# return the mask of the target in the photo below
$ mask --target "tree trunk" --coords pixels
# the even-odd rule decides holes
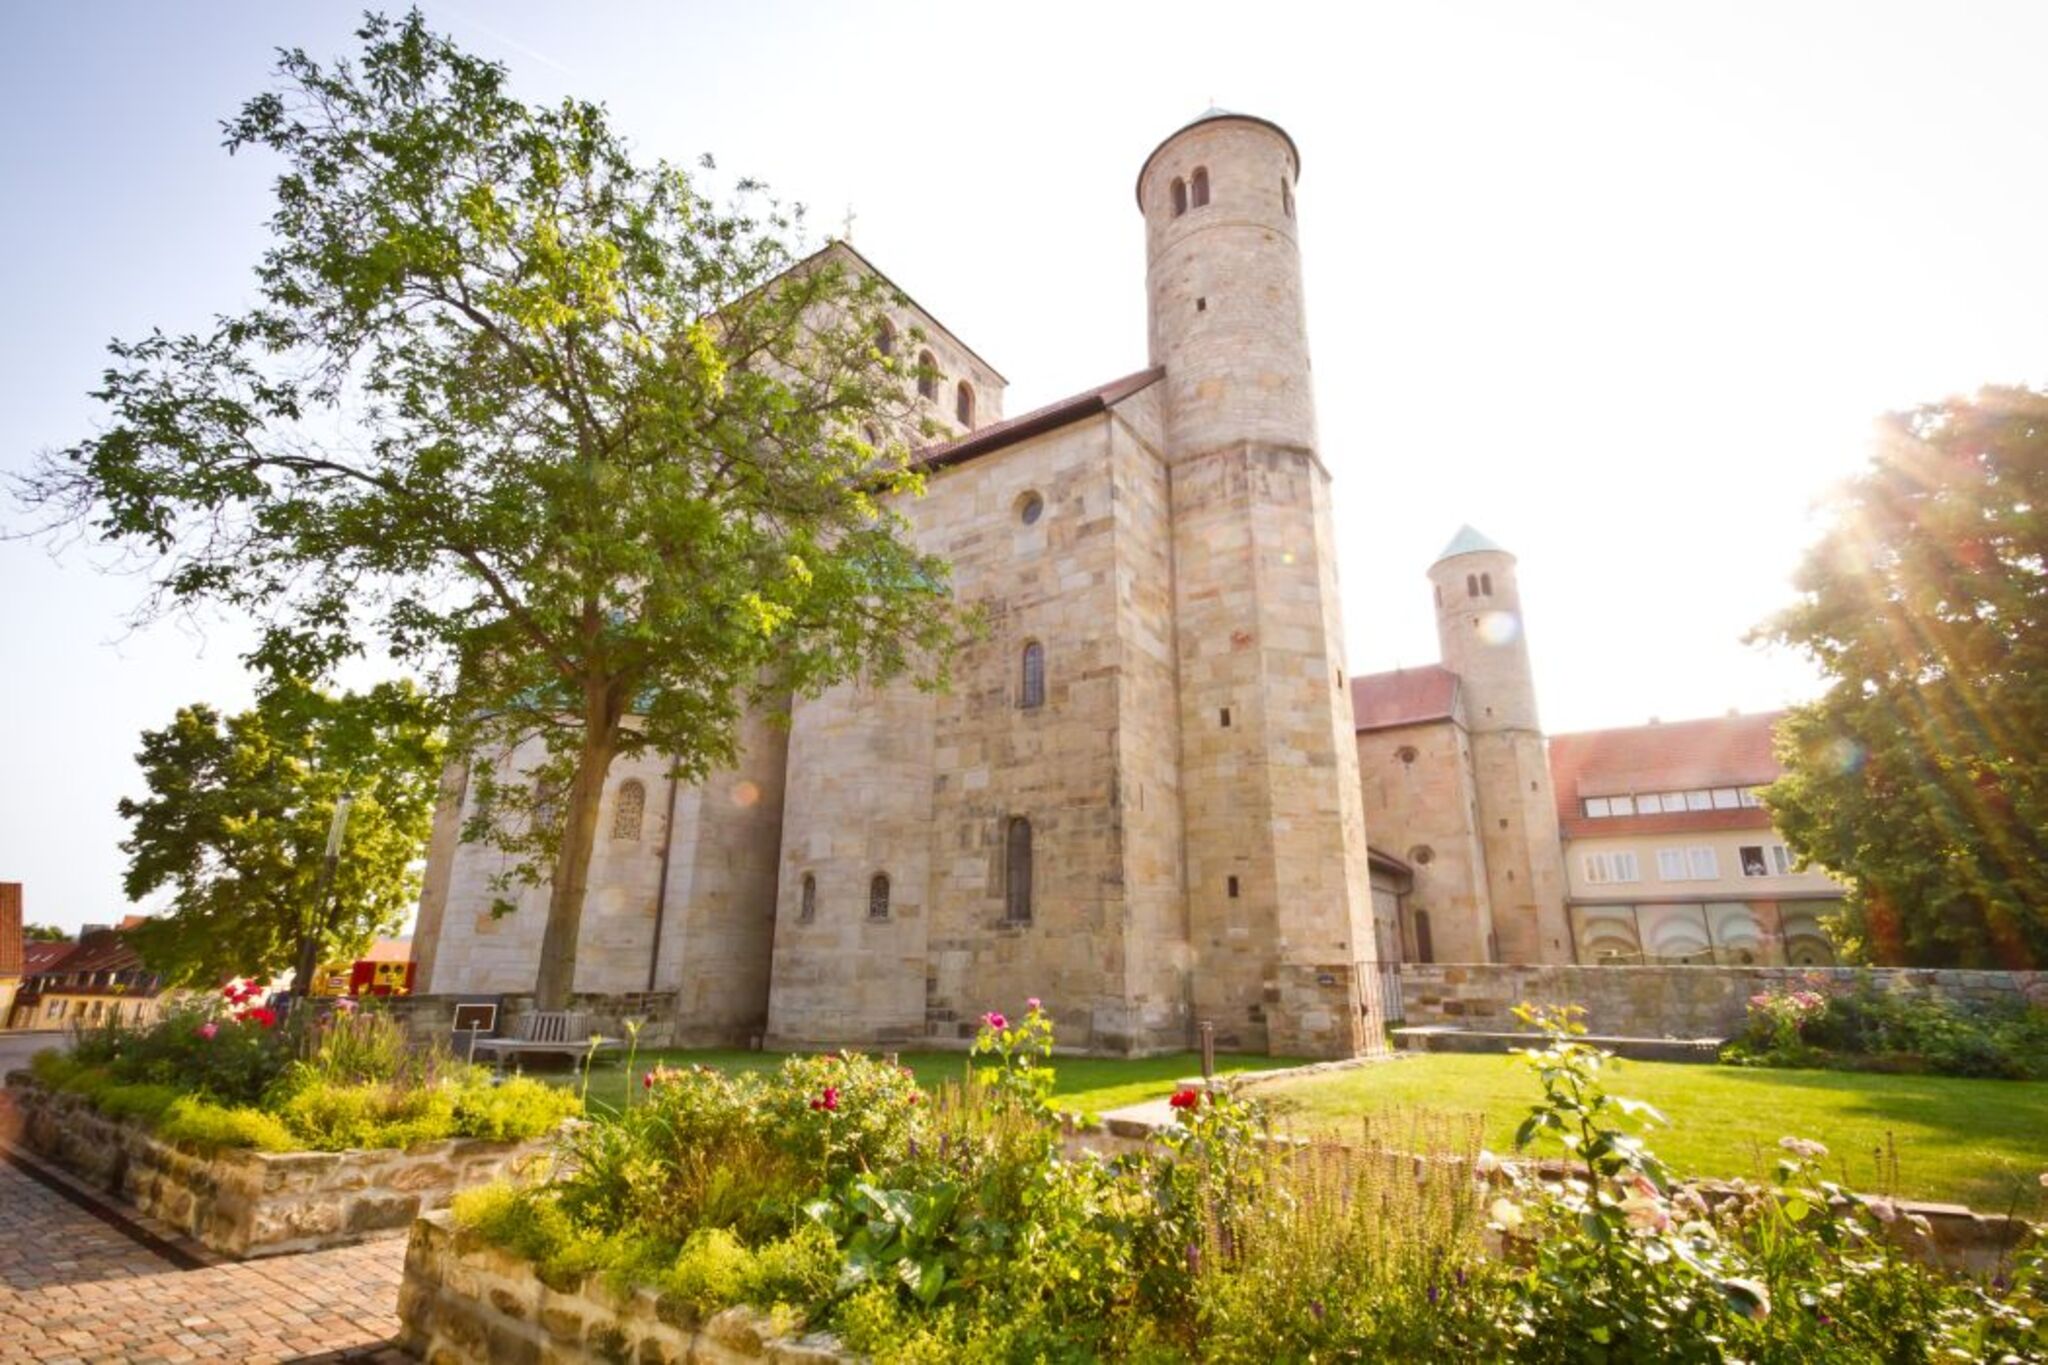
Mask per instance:
[[[599,807],[615,748],[614,721],[607,716],[587,715],[584,738],[569,791],[551,885],[548,917],[542,942],[535,990],[537,1010],[566,1009],[574,983],[581,917],[594,845]]]

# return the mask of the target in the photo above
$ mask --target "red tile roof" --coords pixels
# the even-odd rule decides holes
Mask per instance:
[[[53,971],[81,945],[71,941],[31,941],[24,944],[23,957],[23,975],[28,976]]]
[[[1557,735],[1549,739],[1549,761],[1561,822],[1567,836],[1592,833],[1626,834],[1698,829],[1768,827],[1769,815],[1757,808],[1590,819],[1582,815],[1585,798],[1718,787],[1759,787],[1776,779],[1782,770],[1773,753],[1773,731],[1782,711]]]
[[[1001,421],[950,442],[917,451],[912,462],[930,469],[944,468],[983,455],[1104,411],[1158,381],[1164,374],[1163,368],[1154,367],[1109,382],[1018,416]]]
[[[1449,719],[1455,714],[1459,684],[1458,675],[1438,664],[1356,677],[1350,682],[1355,731],[1362,732]]]

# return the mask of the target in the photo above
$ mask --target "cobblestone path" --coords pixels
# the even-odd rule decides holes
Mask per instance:
[[[405,1244],[399,1237],[328,1251],[245,1262],[222,1261],[134,1222],[134,1212],[86,1192],[11,1148],[0,1144],[0,1362],[174,1362],[207,1359],[242,1361],[402,1361],[407,1358],[384,1345],[397,1331],[395,1309]],[[78,1202],[80,1198],[113,1215],[113,1221]]]

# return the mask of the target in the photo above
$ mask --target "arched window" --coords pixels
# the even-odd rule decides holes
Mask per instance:
[[[875,335],[875,347],[883,357],[893,356],[896,348],[896,330],[892,322],[885,317],[878,320]]]
[[[956,416],[959,423],[971,430],[974,425],[975,394],[971,386],[964,379],[956,385]]]
[[[1171,182],[1171,200],[1173,216],[1178,217],[1185,213],[1188,207],[1188,195],[1185,181],[1177,177]]]
[[[1493,588],[1491,581],[1490,572],[1480,574],[1480,586],[1481,594],[1485,596],[1492,596]]]
[[[869,446],[879,448],[882,443],[882,433],[879,427],[874,424],[864,424],[862,430],[864,439]]]
[[[889,918],[890,906],[890,882],[887,874],[877,873],[871,878],[868,908],[868,916],[870,920],[885,920]]]
[[[621,785],[616,796],[611,836],[615,840],[637,841],[641,838],[645,800],[645,786],[639,779],[630,779]]]
[[[1019,706],[1026,709],[1042,706],[1045,699],[1045,679],[1044,652],[1041,644],[1034,641],[1026,645],[1022,654],[1021,681]]]
[[[1284,215],[1290,219],[1295,216],[1295,209],[1292,188],[1287,178],[1283,176],[1280,183],[1281,187],[1281,197]]]
[[[1190,207],[1197,208],[1208,205],[1210,200],[1209,185],[1209,177],[1206,168],[1198,167],[1192,172],[1190,190]]]
[[[1468,597],[1477,597],[1479,593],[1478,579],[1476,575],[1472,574],[1467,574],[1467,583]]]
[[[1006,851],[1005,919],[1012,924],[1030,923],[1032,917],[1032,879],[1033,873],[1032,832],[1030,822],[1022,817],[1014,817],[1009,820],[1006,832]]]
[[[934,401],[938,398],[939,378],[936,358],[929,350],[921,352],[918,359],[917,387],[920,397]]]
[[[816,882],[814,875],[806,873],[802,879],[800,896],[799,917],[801,921],[808,922],[815,919],[817,906]]]

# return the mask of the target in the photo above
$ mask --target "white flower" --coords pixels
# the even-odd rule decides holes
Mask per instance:
[[[1804,1160],[1817,1160],[1828,1155],[1828,1148],[1820,1142],[1788,1136],[1780,1139],[1779,1146]]]
[[[1489,1150],[1481,1149],[1478,1153],[1474,1163],[1476,1172],[1482,1176],[1489,1176],[1501,1170],[1501,1160]],[[2043,1184],[2048,1186],[2048,1175],[2043,1175]]]
[[[1524,1217],[1521,1208],[1512,1201],[1504,1197],[1495,1200],[1490,1207],[1489,1212],[1492,1221],[1504,1229],[1511,1230],[1520,1226]]]

